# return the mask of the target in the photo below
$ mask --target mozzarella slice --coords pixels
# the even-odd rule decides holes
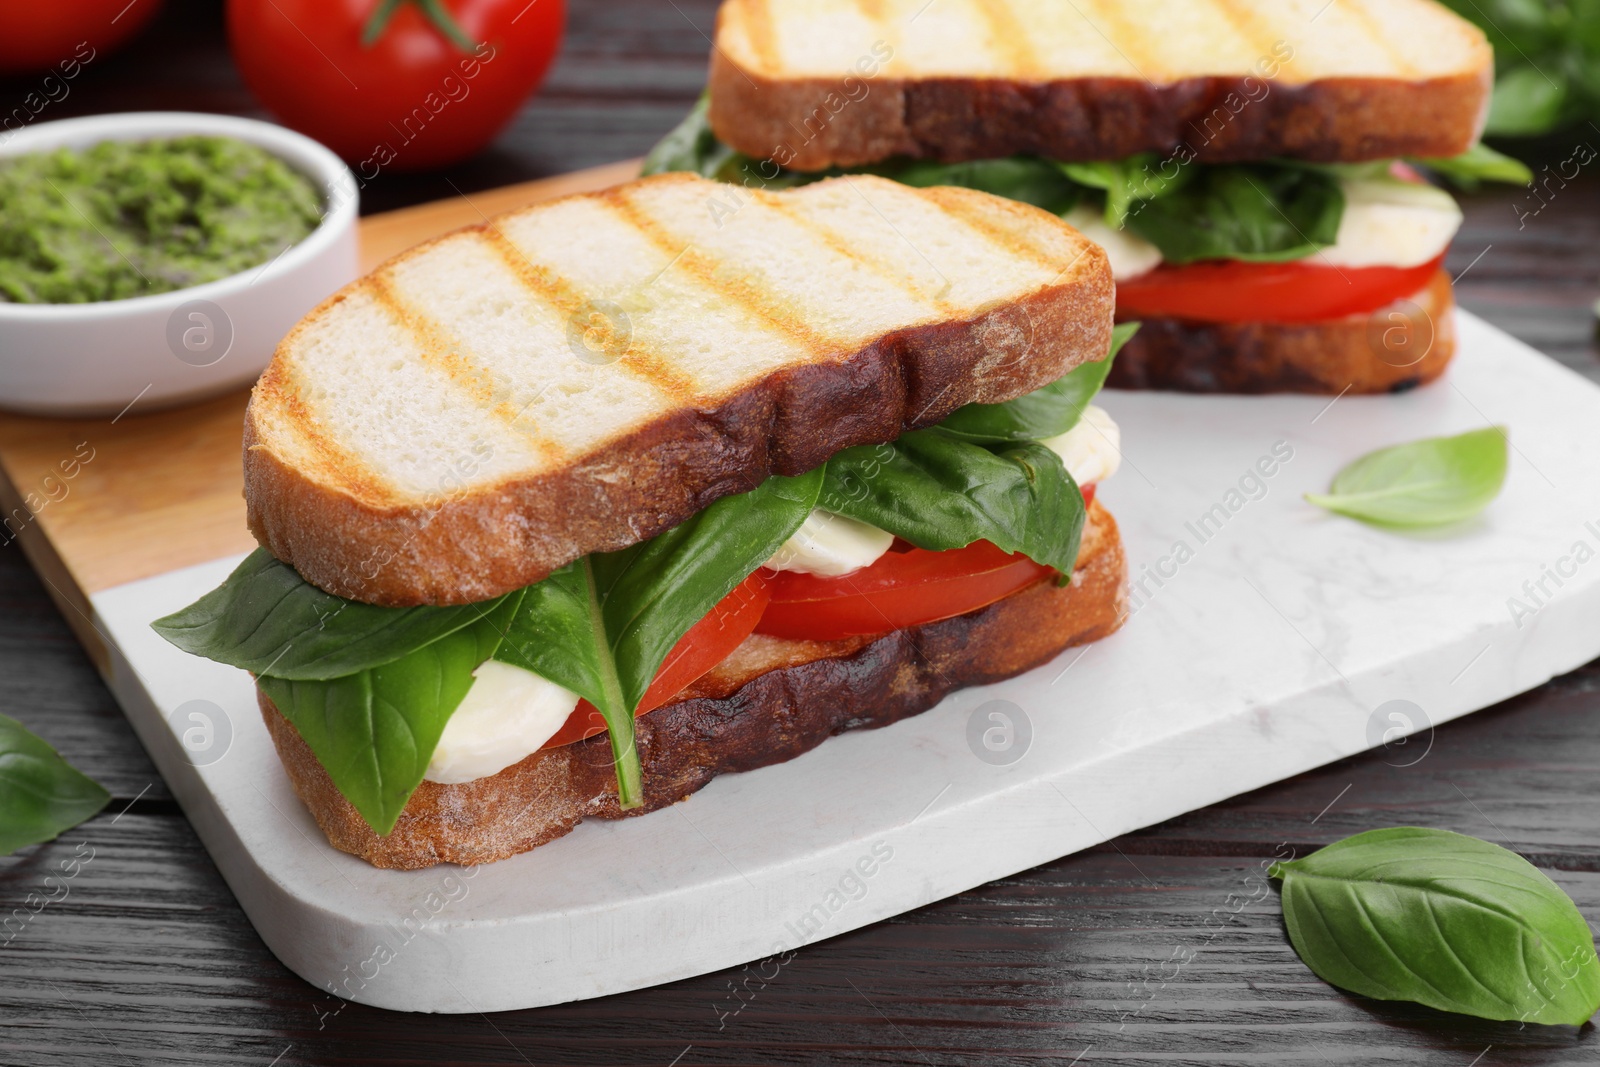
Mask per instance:
[[[1095,405],[1087,405],[1078,423],[1065,433],[1039,442],[1060,455],[1069,473],[1080,486],[1100,483],[1111,477],[1120,467],[1120,429],[1109,413]]]
[[[1424,265],[1444,252],[1462,224],[1462,211],[1451,195],[1431,185],[1382,177],[1341,182],[1346,202],[1335,244],[1314,254],[1307,262],[1354,268],[1380,266],[1403,268]]]
[[[765,564],[768,569],[812,574],[827,577],[838,577],[870,565],[888,551],[895,538],[892,534],[860,521],[820,509],[812,511],[803,524]]]
[[[1107,254],[1113,278],[1118,281],[1144,274],[1161,264],[1162,256],[1158,248],[1126,228],[1116,229],[1106,223],[1103,212],[1084,204],[1078,204],[1062,218],[1091,241],[1101,246]]]
[[[495,774],[541,748],[564,724],[579,702],[578,695],[530,671],[490,659],[473,671],[475,679],[462,702],[447,723],[424,777],[440,784],[462,783]]]

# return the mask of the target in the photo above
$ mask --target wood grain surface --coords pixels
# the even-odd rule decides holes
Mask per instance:
[[[804,950],[769,981],[741,968],[598,1001],[489,1016],[407,1016],[344,1004],[296,979],[263,947],[115,706],[40,580],[14,544],[0,544],[0,712],[23,720],[115,794],[107,811],[55,842],[0,859],[0,923],[36,893],[60,898],[0,932],[0,1065],[133,1064],[657,1064],[1399,1064],[1464,1066],[1600,1064],[1595,1028],[1516,1028],[1345,995],[1312,977],[1285,942],[1275,893],[1259,897],[1258,866],[1285,845],[1301,852],[1369,827],[1419,823],[1477,835],[1522,851],[1572,893],[1591,921],[1600,913],[1600,663],[1436,732],[1423,760],[1376,752],[1322,769]],[[593,0],[572,6],[567,42],[549,83],[488,154],[441,174],[383,176],[365,195],[368,209],[392,209],[463,193],[484,208],[482,190],[639,155],[686,110],[703,82],[712,0]],[[1541,201],[1525,190],[1492,189],[1464,197],[1468,221],[1448,260],[1464,305],[1577,370],[1600,381],[1592,306],[1600,291],[1600,182],[1591,165],[1575,179],[1548,183]],[[188,108],[260,115],[228,61],[218,3],[173,0],[139,44],[86,70],[54,114],[149,108]],[[1586,127],[1531,148],[1555,174],[1579,142],[1600,147],[1600,131]],[[62,860],[94,854],[71,882],[44,881]],[[26,80],[0,81],[0,109],[8,109],[34,87]],[[153,535],[110,510],[100,520],[129,540]],[[198,471],[238,462],[198,449],[186,460]]]

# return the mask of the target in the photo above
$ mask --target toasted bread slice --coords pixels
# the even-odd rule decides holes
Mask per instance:
[[[260,542],[314,584],[340,596],[389,606],[475,602],[527,585],[585,553],[623,548],[683,521],[723,496],[752,489],[771,474],[803,474],[847,446],[888,441],[970,402],[999,402],[1036,389],[1107,350],[1114,305],[1105,253],[1053,215],[968,189],[916,190],[874,177],[851,177],[773,195],[674,173],[522,209],[414,249],[333,296],[290,332],[256,387],[246,416],[244,470],[250,527]]]
[[[1398,392],[1432,381],[1445,371],[1457,348],[1452,287],[1448,274],[1440,270],[1422,291],[1372,313],[1313,323],[1212,323],[1141,317],[1141,329],[1119,353],[1106,384],[1112,388],[1255,394],[1289,392],[1335,395]]]
[[[1185,151],[1180,160],[1237,161],[1283,156],[1330,162],[1455,155],[1472,146],[1481,131],[1493,77],[1492,51],[1481,30],[1429,0],[936,0],[724,0],[718,18],[710,72],[710,121],[722,141],[751,156],[803,171],[866,164],[899,155],[957,161],[1025,153],[1066,161],[1115,160],[1143,151]]]
[[[645,791],[643,808],[620,810],[607,736],[535,753],[491,777],[452,786],[423,781],[388,836],[377,836],[342,795],[292,725],[260,694],[261,710],[292,784],[333,845],[380,867],[411,869],[446,862],[473,865],[510,857],[568,833],[585,817],[613,819],[647,813],[685,798],[722,773],[748,770],[790,760],[843,730],[884,726],[932,707],[954,689],[1002,680],[1042,664],[1067,647],[1103,638],[1118,628],[1126,614],[1126,559],[1114,519],[1097,503],[1092,505],[1073,581],[1061,588],[1048,579],[976,612],[875,638],[816,643],[752,636],[712,673],[679,695],[676,702],[641,717],[637,733]]]

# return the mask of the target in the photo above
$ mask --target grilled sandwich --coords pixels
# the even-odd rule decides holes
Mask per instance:
[[[781,188],[844,173],[874,173],[917,186],[962,185],[1020,199],[1062,216],[1106,248],[1118,285],[1118,318],[1145,324],[1115,365],[1112,386],[1234,392],[1380,392],[1409,388],[1440,375],[1454,353],[1453,293],[1441,263],[1462,216],[1451,195],[1424,180],[1427,171],[1469,185],[1481,180],[1528,181],[1527,169],[1478,143],[1492,82],[1494,56],[1482,32],[1432,0],[1145,0],[1136,3],[994,0],[725,0],[718,13],[707,98],[647,159],[646,173],[687,169],[745,187]]]
[[[1113,287],[1105,253],[1052,213],[968,188],[920,189],[865,175],[779,192],[750,190],[730,207],[726,185],[673,174],[530,207],[417,247],[336,294],[289,333],[256,387],[246,416],[245,483],[250,525],[261,544],[218,589],[155,627],[181,648],[253,672],[264,717],[295,788],[334,845],[385,868],[489,862],[567,834],[584,818],[633,816],[682,799],[717,775],[790,759],[844,729],[885,725],[930,707],[955,687],[1002,680],[1121,623],[1126,566],[1115,522],[1094,496],[1119,459],[1115,421],[1091,403],[1128,328],[1113,328]]]

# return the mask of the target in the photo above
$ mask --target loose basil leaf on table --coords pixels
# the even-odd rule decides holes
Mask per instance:
[[[642,804],[641,773],[633,738],[634,712],[660,666],[678,640],[797,531],[816,504],[823,482],[822,468],[797,477],[773,477],[751,492],[722,498],[691,519],[650,540],[621,551],[592,554],[528,590],[505,641],[495,652],[495,658],[533,671],[589,699],[605,718],[617,768],[620,802],[624,808]]]
[[[377,833],[387,834],[424,775],[445,725],[473,683],[473,670],[490,657],[503,638],[521,599],[519,591],[499,600],[477,622],[431,642],[395,660],[332,680],[292,680],[258,675],[257,684],[307,743],[338,789]]]
[[[0,714],[0,855],[7,855],[27,845],[48,841],[99,812],[109,800],[109,792],[67,763],[49,744],[11,718]]]
[[[1138,322],[1115,325],[1110,346],[1105,359],[1084,363],[1054,382],[1026,395],[998,404],[970,404],[958,409],[938,424],[936,429],[947,435],[979,444],[1044,440],[1067,432],[1079,421],[1084,410],[1103,386],[1117,353],[1139,328]]]
[[[1446,831],[1399,826],[1358,834],[1297,860],[1272,865],[1269,875],[1281,880],[1285,923],[1294,950],[1318,976],[1337,986],[1378,999],[1412,1001],[1443,1010],[1491,1019],[1582,1025],[1600,1008],[1600,966],[1589,927],[1568,895],[1524,859],[1498,845]]]
[[[387,608],[349,600],[325,592],[310,584],[292,567],[258,547],[220,585],[192,605],[152,623],[155,630],[182,650],[257,673],[288,680],[331,680],[390,662],[477,621],[497,604],[498,600],[450,607]]]
[[[1128,217],[1128,228],[1158,247],[1167,263],[1183,264],[1210,259],[1228,259],[1255,262],[1274,262],[1301,259],[1335,242],[1346,201],[1336,178],[1312,168],[1272,164],[1238,164],[1194,167],[1194,176],[1181,188],[1158,198],[1145,201]]]
[[[964,547],[978,540],[989,540],[1007,552],[1019,552],[1070,577],[1087,515],[1082,495],[1056,452],[1030,441],[999,452],[943,434],[936,428],[909,432],[894,443],[848,449],[829,460],[819,506],[884,529],[923,549],[942,550]]]
[[[1398,527],[1418,527],[1450,524],[1478,514],[1499,494],[1507,474],[1507,431],[1500,426],[1457,435],[1424,439],[1371,452],[1338,471],[1327,494],[1306,494],[1306,499],[1319,507],[1373,524]]]

